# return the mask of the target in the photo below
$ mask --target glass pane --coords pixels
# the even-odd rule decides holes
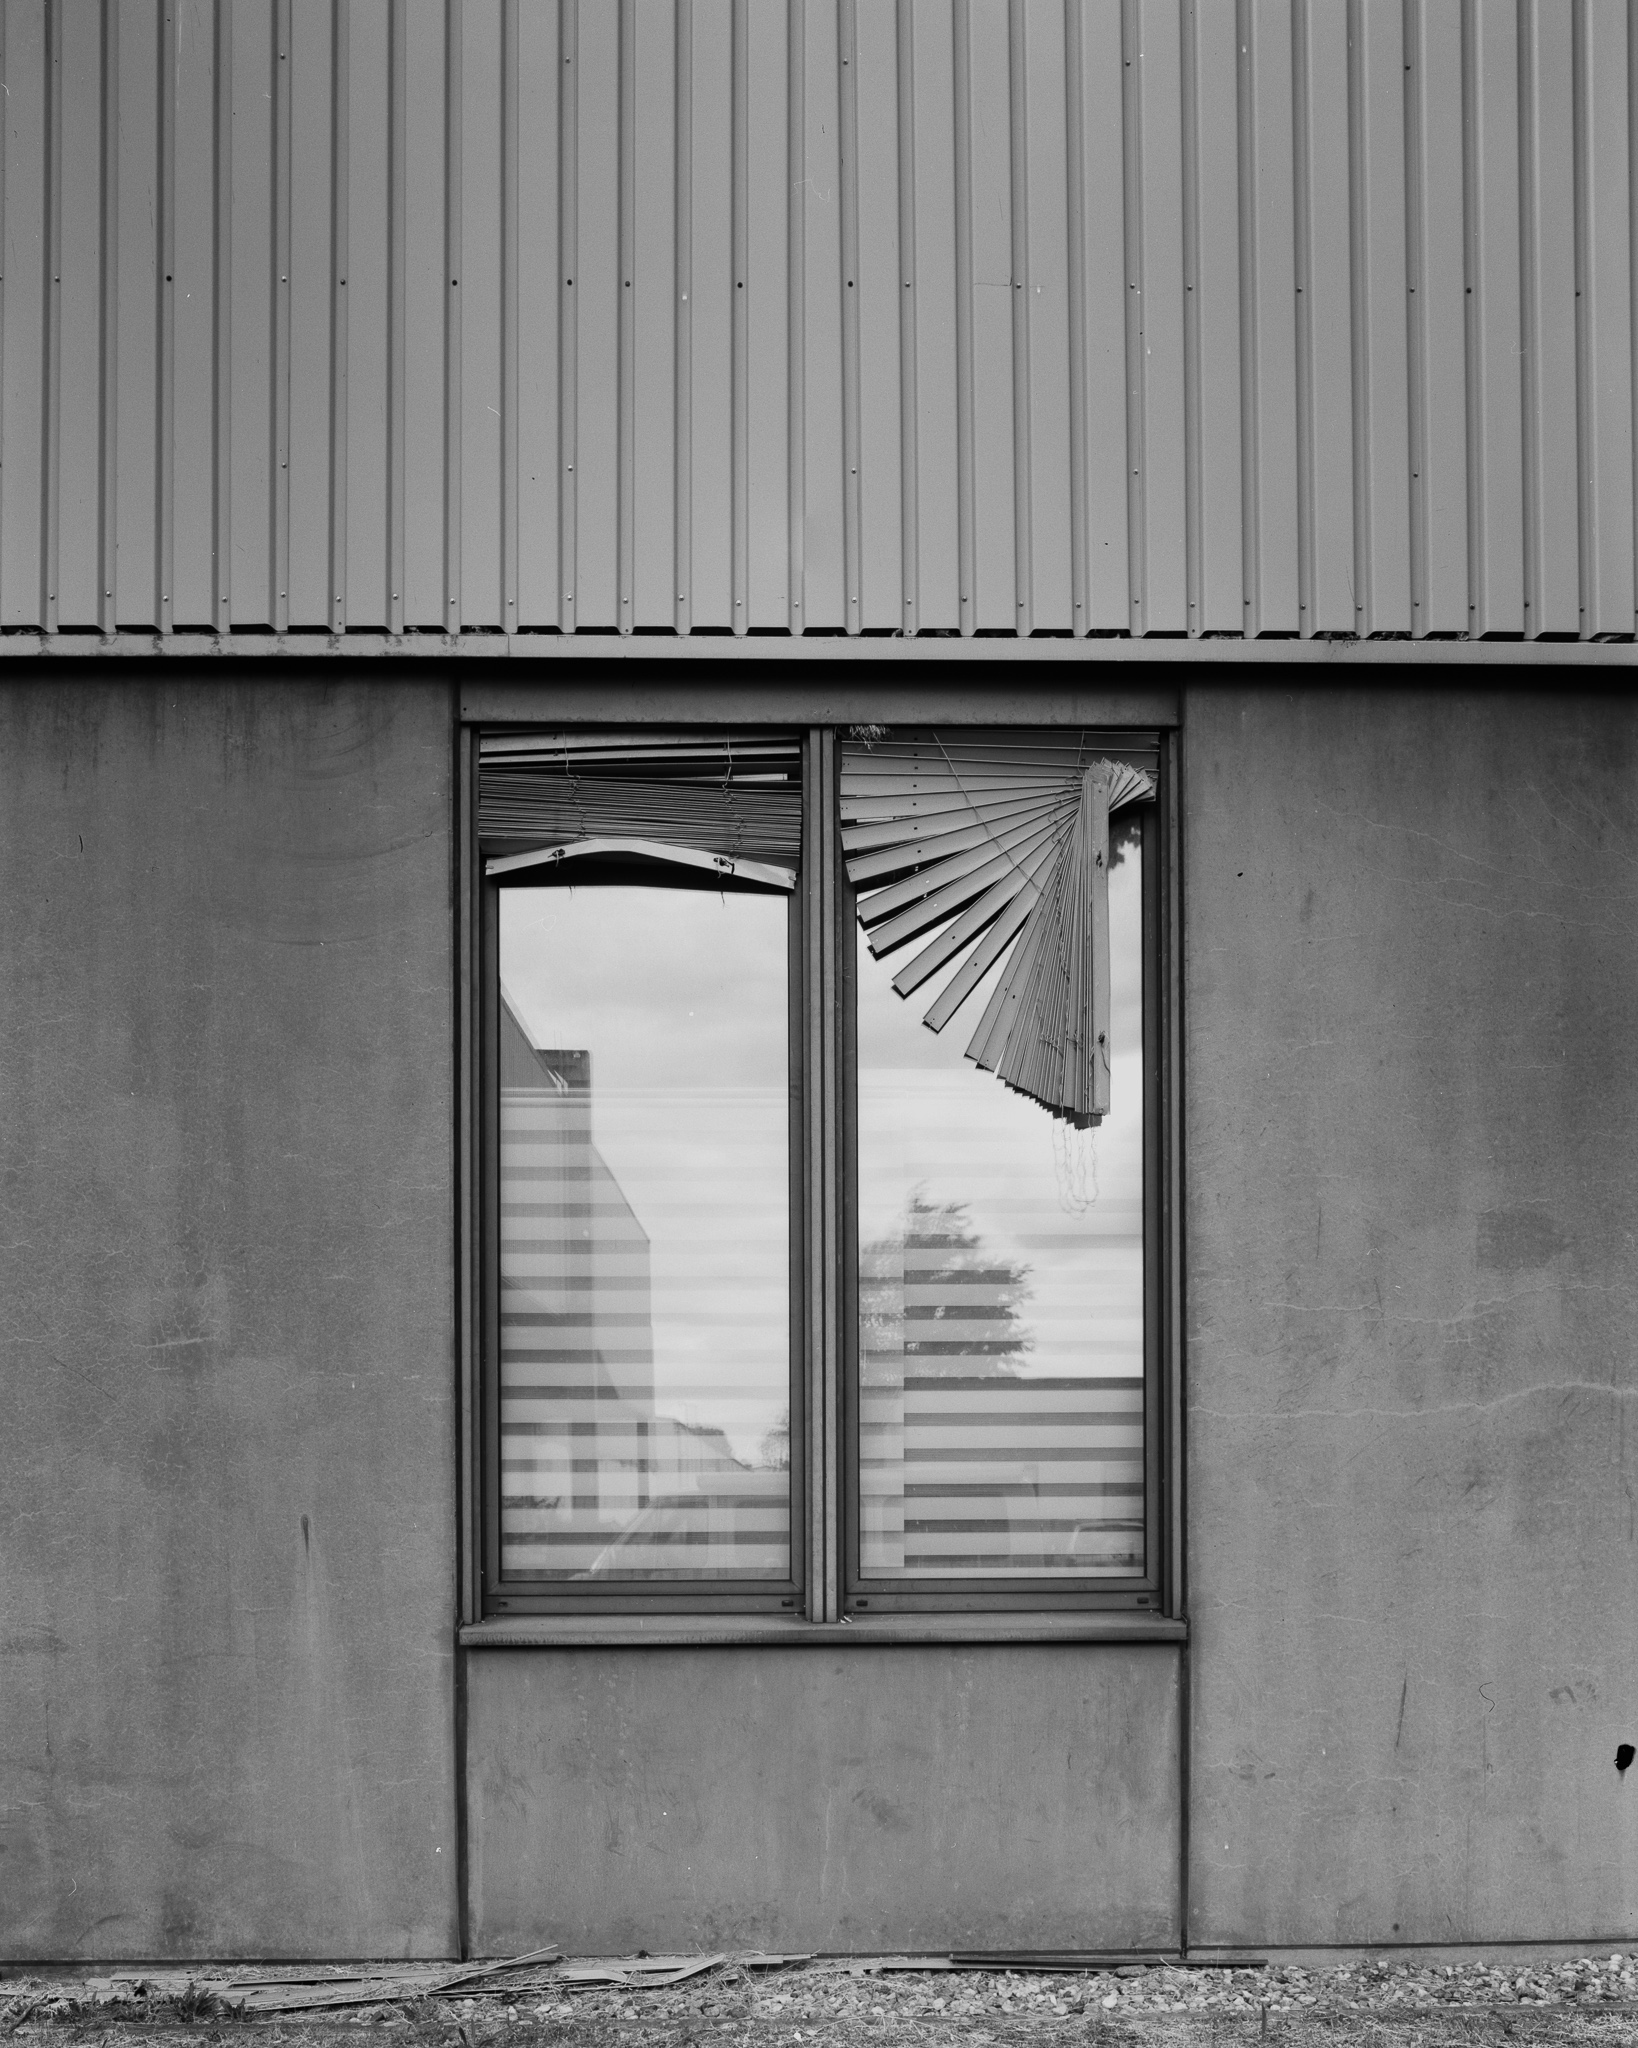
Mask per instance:
[[[890,986],[902,958],[876,961],[858,933],[858,1102],[861,1566],[868,1577],[1130,1575],[1144,1570],[1142,875],[1140,824],[1130,815],[1111,820],[1111,1112],[1096,1129],[1078,1133],[964,1058],[1002,962],[937,1037],[920,1020],[933,991],[903,1001]]]
[[[635,885],[506,889],[500,893],[501,1567],[510,1578],[790,1577],[787,899]]]

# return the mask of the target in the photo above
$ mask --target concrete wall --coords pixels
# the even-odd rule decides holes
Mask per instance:
[[[1617,1779],[1616,1743],[1638,1739],[1638,1437],[1635,1244],[1638,1211],[1638,711],[1630,700],[1197,689],[1186,721],[1188,1391],[1193,1698],[1191,1932],[1197,1942],[1271,1943],[1622,1936],[1638,1931],[1638,1785]]]
[[[0,690],[0,1301],[0,1702],[0,1954],[23,1957],[450,1953],[455,1943],[451,1638],[453,1596],[450,711],[446,689],[367,682],[323,690],[284,684],[64,686]]]
[[[485,1651],[470,1656],[468,1699],[472,1929],[476,1953],[513,1953],[552,1938],[584,1951],[698,1949],[727,1945],[854,1950],[1175,1945],[1178,1938],[1178,1652],[1170,1647],[1046,1646],[912,1648]]]
[[[0,1385],[0,1953],[26,1957],[449,1953],[454,1947],[451,741],[447,690],[372,679],[360,685],[16,685],[0,694]],[[1638,715],[1624,699],[1202,689],[1189,693],[1185,742],[1191,1938],[1204,1945],[1638,1935],[1638,1784],[1617,1779],[1615,1745],[1638,1737],[1634,1276],[1638,1206]],[[479,1651],[468,1668],[473,1944],[900,1946],[1167,1943],[1177,1934],[1179,1657],[1165,1648]]]

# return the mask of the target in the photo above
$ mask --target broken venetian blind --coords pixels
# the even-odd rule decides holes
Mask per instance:
[[[508,878],[499,896],[501,1564],[508,1581],[788,1579],[790,1571],[790,1345],[788,913],[802,826],[797,745],[747,734],[513,735],[483,745],[479,816],[489,871]]]
[[[1158,760],[1153,737],[1080,733],[887,733],[844,750],[841,833],[861,918],[856,947],[860,1573],[867,1579],[1126,1579],[1145,1572],[1143,814]]]

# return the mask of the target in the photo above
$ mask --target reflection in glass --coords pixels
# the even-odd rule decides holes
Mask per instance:
[[[787,907],[785,898],[640,886],[509,888],[500,893],[500,1418],[502,1571],[511,1578],[790,1576]]]
[[[890,987],[897,962],[873,959],[862,931],[857,942],[861,1570],[869,1577],[1128,1576],[1144,1570],[1142,872],[1140,824],[1133,816],[1112,819],[1110,882],[1112,1111],[1097,1128],[1079,1133],[965,1060],[965,1048],[1001,963],[938,1037]]]

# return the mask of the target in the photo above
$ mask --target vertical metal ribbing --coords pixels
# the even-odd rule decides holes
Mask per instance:
[[[164,0],[159,19],[161,104],[158,128],[160,205],[158,244],[160,279],[158,295],[158,389],[156,395],[157,458],[156,469],[156,620],[161,634],[170,634],[173,614],[175,429],[174,365],[175,350],[176,142],[176,101],[178,86],[179,40],[177,10],[181,0]]]
[[[1425,281],[1424,210],[1424,174],[1422,140],[1422,67],[1421,0],[1403,0],[1404,10],[1407,251],[1407,355],[1409,379],[1410,552],[1413,638],[1426,631],[1428,612],[1428,581],[1426,508],[1423,475],[1426,464],[1426,376],[1423,289]]]
[[[1010,226],[1012,327],[1015,628],[1019,635],[1028,637],[1034,626],[1033,590],[1029,277],[1028,119],[1024,0],[1009,0],[1008,28],[1011,207]]]
[[[388,17],[389,58],[387,336],[387,583],[385,613],[389,635],[403,634],[406,549],[407,368],[406,363],[407,294],[407,26],[400,9],[392,9]]]
[[[119,0],[101,0],[102,53],[100,124],[101,171],[99,201],[100,273],[98,520],[98,625],[105,634],[116,630],[114,597],[117,550],[118,228]]]
[[[500,488],[499,529],[501,540],[501,625],[508,634],[518,628],[519,550],[519,189],[519,0],[503,0],[501,17],[500,138],[500,314]]]
[[[692,621],[692,348],[692,75],[693,29],[691,0],[677,0],[676,32],[674,228],[676,280],[674,446],[674,570],[675,588],[674,631],[688,634]]]
[[[1203,583],[1202,569],[1201,378],[1198,290],[1199,275],[1199,153],[1198,0],[1185,0],[1181,24],[1182,120],[1182,230],[1184,273],[1184,393],[1185,589],[1188,633],[1197,638],[1201,627]]]
[[[41,396],[41,584],[38,596],[38,615],[46,633],[57,630],[57,584],[60,514],[62,183],[62,0],[46,0],[46,65],[44,225],[47,243],[43,294],[43,388]]]
[[[1369,284],[1366,232],[1366,174],[1362,0],[1347,0],[1347,90],[1351,320],[1351,398],[1353,477],[1353,619],[1356,633],[1364,633],[1372,584],[1371,447],[1370,379],[1368,374]]]
[[[458,632],[461,621],[461,555],[462,551],[461,468],[462,328],[460,286],[462,250],[463,0],[445,0],[445,235],[444,492],[444,630]]]
[[[559,346],[559,474],[558,481],[559,529],[558,591],[560,628],[565,634],[576,631],[578,580],[576,466],[578,413],[578,327],[575,280],[578,269],[578,166],[579,0],[560,0],[558,90],[559,118],[559,205],[557,290]]]
[[[749,619],[749,352],[748,348],[749,206],[748,182],[749,144],[749,0],[733,0],[731,27],[731,258],[733,277],[730,383],[731,578],[734,633],[745,635]]]
[[[214,224],[212,391],[212,615],[219,634],[231,630],[230,577],[231,573],[232,221],[232,115],[233,52],[232,0],[216,0],[214,27],[214,111],[213,130]]]
[[[634,267],[636,258],[636,90],[637,0],[619,0],[619,128],[618,157],[619,279],[617,406],[618,419],[617,562],[618,631],[629,635],[634,628],[636,445],[636,341]]]
[[[843,550],[845,631],[856,635],[862,627],[862,560],[860,462],[860,353],[858,201],[857,56],[855,0],[840,0],[837,8],[840,204],[840,257],[843,274],[838,281],[842,306]]]
[[[1130,552],[1129,631],[1142,635],[1147,625],[1147,529],[1144,474],[1142,233],[1141,228],[1142,168],[1141,99],[1138,74],[1140,27],[1136,0],[1123,0],[1121,16],[1122,50],[1124,193],[1124,241],[1126,337],[1128,543]]]
[[[1543,560],[1542,501],[1546,455],[1541,432],[1545,398],[1542,373],[1543,310],[1541,304],[1540,210],[1538,203],[1541,140],[1539,131],[1541,87],[1537,59],[1537,0],[1520,0],[1519,100],[1520,106],[1521,254],[1521,350],[1524,398],[1523,498],[1525,509],[1524,583],[1524,634],[1531,639],[1546,629],[1546,574]]]
[[[1261,590],[1260,523],[1257,515],[1260,483],[1257,360],[1257,268],[1253,130],[1255,115],[1254,74],[1250,59],[1250,0],[1236,0],[1237,112],[1239,192],[1240,356],[1241,360],[1242,624],[1247,637],[1256,633],[1258,622],[1251,595]]]
[[[330,362],[329,505],[328,606],[332,632],[344,632],[346,624],[348,365],[349,329],[347,295],[349,240],[349,120],[350,0],[333,0],[332,28]]]
[[[788,25],[787,66],[788,145],[787,180],[787,463],[788,517],[788,630],[799,635],[803,630],[805,539],[805,168],[806,158],[805,71],[806,0],[791,0]]]
[[[1638,20],[1628,20],[1628,154],[1631,206],[1629,221],[1631,252],[1629,267],[1629,333],[1632,343],[1630,370],[1631,444],[1634,494],[1634,570],[1638,579]],[[1638,609],[1634,621],[1638,625]]]
[[[273,241],[272,254],[271,418],[274,447],[271,469],[270,586],[273,597],[272,622],[276,632],[285,633],[289,624],[288,594],[290,537],[289,478],[291,398],[292,107],[290,65],[292,0],[276,0],[272,27],[274,39],[272,134]]]
[[[919,436],[917,376],[914,29],[913,0],[896,0],[899,248],[901,275],[899,292],[901,536],[902,591],[901,632],[915,634],[920,618],[919,539]]]
[[[1089,625],[1089,492],[1086,390],[1087,377],[1085,168],[1084,43],[1082,8],[1072,0],[1066,11],[1066,109],[1067,235],[1070,461],[1071,583],[1073,633],[1084,638]]]
[[[1311,638],[1314,630],[1315,578],[1314,572],[1315,464],[1313,405],[1313,320],[1311,304],[1312,154],[1308,0],[1292,0],[1292,61],[1295,315],[1296,327],[1297,567],[1299,638]]]
[[[1537,281],[1535,206],[1535,108],[1536,92],[1532,0],[1519,0],[1518,30],[1519,205],[1520,209],[1520,321],[1519,344],[1523,421],[1521,479],[1523,508],[1523,574],[1522,611],[1525,638],[1533,638],[1541,585],[1538,516],[1540,469],[1536,430],[1539,414],[1539,368],[1534,340]]]
[[[6,238],[0,233],[0,389],[5,375],[4,344],[5,324],[3,316],[5,296],[5,281],[8,258]],[[5,128],[0,124],[0,225],[6,219],[6,167]],[[6,60],[6,11],[0,6],[0,79],[4,79]],[[4,408],[0,405],[0,476],[2,476],[6,451],[3,432]],[[0,601],[6,597],[7,589],[3,579],[4,553],[0,549]]]
[[[972,192],[971,31],[970,0],[954,0],[953,73],[955,156],[955,215],[957,514],[960,632],[972,637],[977,625],[977,575],[974,426]]]
[[[1480,371],[1479,308],[1475,287],[1480,271],[1478,252],[1479,212],[1479,134],[1483,117],[1478,94],[1477,39],[1473,0],[1461,0],[1461,76],[1464,108],[1469,111],[1462,127],[1464,310],[1464,388],[1466,412],[1467,614],[1470,631],[1477,622],[1479,594],[1485,589],[1487,507],[1484,486],[1484,386]]]
[[[1594,453],[1591,445],[1590,342],[1587,300],[1589,196],[1587,186],[1590,145],[1586,81],[1586,11],[1584,3],[1571,6],[1572,199],[1573,219],[1575,407],[1576,433],[1578,626],[1581,639],[1588,638],[1594,598],[1593,577],[1599,554],[1594,529],[1593,478]]]

